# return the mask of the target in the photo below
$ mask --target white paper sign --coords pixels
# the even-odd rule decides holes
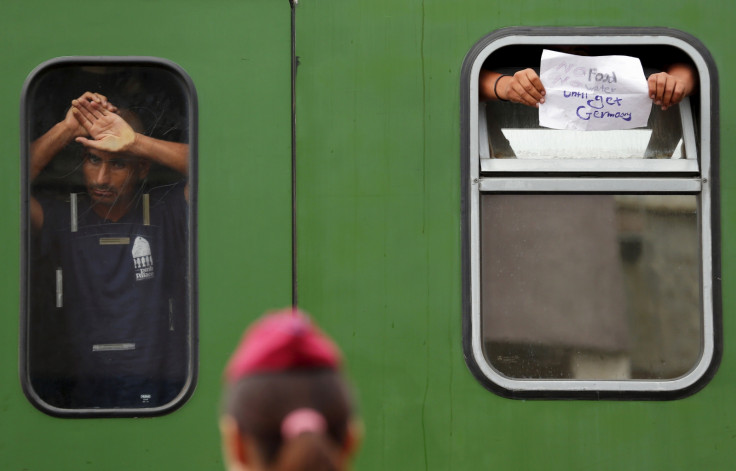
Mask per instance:
[[[628,129],[646,126],[653,103],[648,95],[648,86],[639,58],[624,56],[580,56],[544,50],[541,59],[540,78],[546,90],[545,101],[539,108],[539,125],[555,129],[586,130],[601,130]]]

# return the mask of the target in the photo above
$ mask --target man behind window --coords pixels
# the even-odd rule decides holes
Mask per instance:
[[[61,150],[74,140],[84,146],[81,172],[85,192],[66,194],[64,198],[33,196],[29,205],[34,244],[33,280],[48,280],[50,285],[34,286],[33,292],[42,291],[37,299],[32,299],[31,381],[40,398],[52,406],[62,408],[133,408],[161,406],[172,401],[183,388],[187,374],[187,296],[186,281],[187,265],[188,145],[155,139],[142,134],[135,115],[122,113],[101,94],[86,92],[73,102],[65,117],[32,144],[30,151],[30,177],[32,182]],[[153,163],[176,170],[183,178],[179,182],[148,189],[144,183]]]

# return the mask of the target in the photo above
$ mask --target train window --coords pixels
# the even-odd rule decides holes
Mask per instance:
[[[712,59],[703,45],[689,35],[669,29],[595,29],[507,28],[481,39],[466,57],[462,73],[464,346],[468,367],[486,387],[506,397],[623,398],[670,398],[686,396],[703,387],[717,370],[721,352],[719,260],[717,77]],[[552,129],[541,126],[539,108],[505,101],[501,95],[483,96],[481,80],[485,70],[506,76],[528,68],[539,73],[542,50],[572,51],[581,55],[638,57],[646,74],[668,69],[668,64],[680,64],[692,73],[691,93],[678,104],[665,110],[653,105],[648,120],[631,129],[593,130]]]
[[[21,115],[23,173],[23,269],[21,327],[21,380],[26,396],[38,409],[55,416],[79,417],[160,415],[181,406],[193,392],[196,379],[197,352],[196,309],[196,198],[197,100],[193,84],[184,71],[169,61],[152,58],[76,58],[56,59],[42,64],[29,75],[22,94]]]

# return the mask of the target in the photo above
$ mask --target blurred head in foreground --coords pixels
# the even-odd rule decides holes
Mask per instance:
[[[330,471],[348,470],[350,461],[359,444],[362,426],[354,415],[353,400],[349,387],[341,371],[342,359],[337,346],[316,327],[306,315],[297,310],[287,310],[265,315],[249,328],[231,358],[225,370],[225,385],[224,408],[220,423],[225,459],[228,471]]]

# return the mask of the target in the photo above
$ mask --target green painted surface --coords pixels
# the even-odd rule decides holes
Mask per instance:
[[[266,309],[291,303],[290,88],[290,9],[287,1],[253,0],[206,2],[192,1],[61,2],[15,1],[0,3],[0,114],[0,171],[4,188],[0,204],[4,222],[0,230],[0,296],[3,306],[0,328],[0,470],[179,470],[222,469],[217,422],[222,367],[246,324]],[[52,57],[71,55],[146,55],[170,59],[184,68],[193,80],[199,97],[199,236],[200,360],[199,384],[191,400],[177,412],[160,418],[71,420],[48,417],[31,406],[22,393],[18,379],[18,338],[20,209],[19,186],[19,100],[24,79],[33,68]]]
[[[614,4],[566,1],[391,1],[301,0],[298,10],[298,130],[299,300],[344,347],[351,375],[358,386],[367,435],[356,469],[416,470],[536,469],[585,470],[731,470],[736,457],[736,369],[729,351],[736,334],[733,324],[736,220],[736,163],[729,153],[736,144],[728,106],[735,98],[728,79],[736,73],[733,27],[736,6],[730,3],[674,0],[667,3],[625,0]],[[216,426],[221,369],[243,326],[264,310],[290,303],[290,248],[289,9],[287,0],[68,2],[10,0],[0,4],[0,174],[5,189],[0,204],[5,223],[0,228],[0,298],[4,307],[0,326],[0,469],[17,470],[177,470],[222,469]],[[484,390],[467,371],[462,354],[461,324],[459,79],[463,57],[476,41],[497,28],[514,25],[575,26],[669,26],[697,36],[713,53],[721,78],[724,324],[725,352],[721,369],[705,390],[685,400],[667,402],[511,401]],[[195,395],[180,411],[157,419],[53,419],[35,410],[23,397],[17,377],[20,214],[18,112],[21,88],[26,75],[44,60],[64,55],[148,55],[170,59],[187,70],[198,90],[200,135],[199,161],[200,379]]]
[[[733,29],[728,25],[736,9],[725,2],[710,3],[625,1],[614,3],[558,1],[486,2],[396,1],[347,2],[337,1],[303,1],[298,10],[298,53],[301,58],[298,83],[299,201],[299,275],[301,304],[323,320],[345,348],[361,396],[367,434],[357,469],[410,469],[453,470],[491,469],[638,470],[667,469],[732,469],[736,456],[736,410],[730,400],[736,389],[729,345],[735,336],[730,320],[736,301],[733,296],[734,170],[729,150],[735,143],[727,104],[735,100],[727,78],[734,74]],[[714,55],[721,74],[722,140],[725,354],[720,372],[705,390],[688,399],[671,402],[518,401],[503,399],[483,389],[465,367],[461,345],[461,289],[459,80],[463,57],[476,41],[499,27],[514,26],[665,26],[680,29],[699,37]]]

